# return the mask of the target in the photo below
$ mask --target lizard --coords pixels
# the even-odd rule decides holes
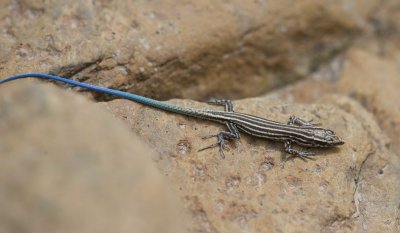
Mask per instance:
[[[48,74],[36,73],[28,73],[13,76],[0,80],[0,85],[13,80],[31,77],[34,78],[53,80],[94,91],[109,94],[140,103],[157,109],[211,121],[226,125],[228,130],[222,131],[216,134],[204,137],[203,138],[217,137],[216,143],[201,149],[199,151],[215,147],[219,147],[222,155],[226,146],[225,141],[228,140],[240,139],[240,131],[252,136],[282,142],[284,143],[285,152],[291,155],[304,159],[312,159],[313,152],[297,150],[293,148],[293,143],[303,147],[321,148],[328,147],[335,147],[344,144],[344,140],[338,136],[335,132],[329,129],[320,127],[313,123],[291,115],[286,124],[248,114],[233,111],[233,105],[231,100],[211,98],[208,103],[214,105],[224,106],[225,111],[206,110],[188,108],[175,105],[131,93],[89,84]]]

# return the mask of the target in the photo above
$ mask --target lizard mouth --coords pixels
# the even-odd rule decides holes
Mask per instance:
[[[336,136],[336,137],[333,144],[334,145],[336,146],[345,144],[344,140],[339,137]]]

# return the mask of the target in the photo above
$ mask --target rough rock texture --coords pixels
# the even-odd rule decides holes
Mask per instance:
[[[393,34],[400,3],[396,0],[383,1],[373,0],[323,1],[318,0],[228,1],[178,1],[174,0],[154,1],[88,1],[72,0],[67,3],[56,0],[43,1],[27,0],[21,1],[8,0],[0,2],[0,44],[0,67],[3,76],[34,71],[53,73],[161,99],[183,97],[202,99],[212,96],[228,96],[232,98],[255,96],[275,87],[305,76],[347,47],[357,38],[379,34],[385,37],[389,31]]]
[[[352,215],[345,218],[338,218],[329,225],[324,228],[324,232],[398,232],[400,229],[400,194],[399,190],[400,166],[400,161],[398,153],[387,149],[389,141],[384,133],[375,122],[374,117],[354,101],[347,101],[346,98],[336,96],[331,100],[342,109],[351,114],[359,121],[367,133],[372,145],[373,150],[366,157],[362,162],[358,175],[355,179],[356,186],[353,203],[355,207],[355,211]],[[358,150],[354,143],[352,148]]]
[[[82,98],[53,88],[21,81],[10,85],[0,87],[0,158],[0,232],[141,232],[155,233],[162,232],[183,232],[181,218],[178,213],[179,206],[164,179],[156,169],[150,158],[152,154],[120,123],[109,115]]]
[[[320,71],[314,74],[313,78],[289,87],[281,91],[274,94],[276,98],[283,99],[287,101],[313,102],[320,96],[324,94],[340,93],[354,98],[376,117],[378,123],[390,138],[396,151],[400,151],[400,120],[400,93],[399,89],[400,85],[400,62],[395,59],[390,59],[386,57],[380,57],[372,52],[355,48],[340,56]],[[333,83],[332,80],[338,80]],[[400,49],[396,51],[400,52]]]
[[[269,142],[243,135],[241,140],[231,144],[224,160],[217,149],[197,152],[201,148],[213,143],[215,139],[201,140],[200,138],[220,131],[224,126],[155,110],[124,100],[117,100],[99,104],[113,113],[117,118],[108,117],[82,99],[40,86],[17,83],[12,86],[0,86],[0,209],[0,231],[29,232],[178,232],[182,223],[188,223],[187,232],[200,233],[263,232],[400,232],[400,138],[399,76],[400,72],[400,0],[359,0],[325,1],[314,0],[200,1],[189,0],[141,1],[68,1],[67,5],[60,1],[8,0],[0,2],[0,77],[23,72],[49,72],[94,84],[132,92],[159,99],[178,98],[203,99],[210,96],[235,98],[259,96],[235,102],[235,110],[285,122],[292,113],[305,119],[312,119],[335,131],[346,140],[346,144],[337,149],[317,150],[316,160],[307,162],[297,159],[286,161],[282,143]],[[189,216],[187,221],[176,214],[166,186],[172,186]],[[119,117],[154,150],[154,155],[141,148],[141,144],[116,122]],[[187,100],[173,100],[176,104],[198,108],[211,108],[205,104]],[[264,95],[265,91],[284,85],[282,89]],[[93,94],[97,100],[107,100],[108,96]],[[166,177],[165,181],[158,176],[155,167]],[[301,78],[308,78],[295,84],[288,84]]]
[[[133,130],[150,144],[160,154],[156,161],[161,171],[169,178],[170,182],[180,189],[187,208],[192,216],[192,225],[190,232],[361,232],[395,232],[400,201],[398,186],[400,163],[397,157],[385,148],[387,143],[372,117],[360,105],[348,98],[339,96],[314,105],[288,104],[272,98],[249,99],[235,102],[235,110],[285,122],[291,114],[304,118],[311,118],[343,136],[346,144],[340,148],[328,150],[315,150],[318,155],[316,161],[305,162],[299,159],[283,162],[286,156],[281,144],[268,142],[243,135],[241,141],[231,145],[231,151],[225,152],[226,158],[222,159],[218,149],[196,152],[201,148],[215,142],[201,140],[202,136],[213,134],[221,130],[221,126],[172,114],[162,114],[158,111],[147,108],[125,100],[117,100],[109,102],[105,105],[118,116],[129,122]],[[192,102],[174,101],[176,104],[201,108],[209,108],[204,104]]]

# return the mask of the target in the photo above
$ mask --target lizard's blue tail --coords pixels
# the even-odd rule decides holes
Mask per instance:
[[[88,84],[68,79],[53,75],[37,73],[27,73],[25,74],[21,74],[9,77],[0,81],[0,85],[1,84],[18,79],[26,78],[31,77],[35,78],[48,79],[58,81],[72,85],[84,88],[98,92],[109,94],[120,97],[140,103],[149,106],[167,111],[188,115],[193,115],[194,111],[193,110],[184,108],[170,104],[165,102],[159,101],[138,95],[126,92],[121,91]]]

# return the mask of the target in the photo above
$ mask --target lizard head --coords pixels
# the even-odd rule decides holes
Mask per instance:
[[[317,142],[318,146],[325,147],[330,147],[342,145],[344,144],[344,141],[331,130],[327,129],[319,128],[313,130],[313,134],[315,142]]]

